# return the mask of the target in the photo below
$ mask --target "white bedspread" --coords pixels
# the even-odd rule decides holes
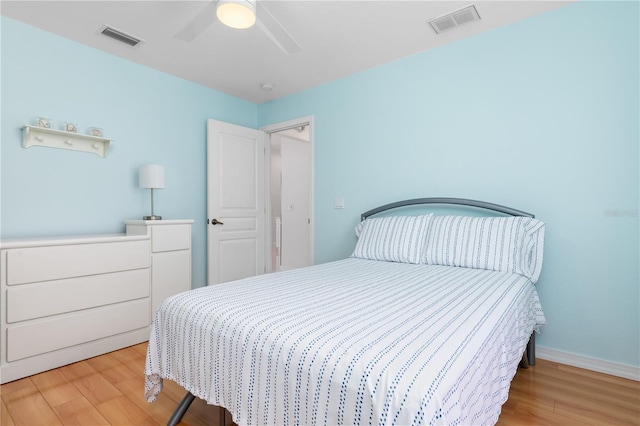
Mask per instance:
[[[270,425],[440,424],[455,425],[495,424],[531,332],[545,322],[534,285],[523,276],[500,272],[451,267],[382,262],[350,258],[345,260],[193,290],[167,299],[155,314],[146,361],[146,397],[151,403],[162,389],[162,378],[172,379],[199,398],[228,409],[236,423]]]

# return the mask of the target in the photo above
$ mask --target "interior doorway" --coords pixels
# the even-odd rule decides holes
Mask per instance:
[[[269,134],[267,157],[269,178],[267,231],[269,235],[267,251],[270,255],[270,272],[310,266],[313,262],[313,230],[312,157],[312,120],[309,118],[273,126],[264,130]]]

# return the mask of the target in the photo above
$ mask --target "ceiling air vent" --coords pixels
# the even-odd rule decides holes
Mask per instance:
[[[436,33],[439,34],[469,22],[477,21],[481,19],[474,5],[471,5],[458,10],[429,21],[429,23]]]
[[[136,46],[144,40],[140,39],[125,33],[112,27],[106,26],[103,26],[99,32],[99,33],[105,36],[120,42],[128,45],[132,47]]]

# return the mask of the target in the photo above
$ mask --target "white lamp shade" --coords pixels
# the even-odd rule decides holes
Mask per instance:
[[[216,9],[216,15],[221,22],[227,26],[237,29],[245,29],[253,26],[256,20],[256,10],[255,1],[245,0],[218,0],[218,5]]]
[[[139,169],[139,188],[147,188],[160,189],[165,187],[165,180],[164,167],[160,165],[148,164],[144,165],[141,165]]]

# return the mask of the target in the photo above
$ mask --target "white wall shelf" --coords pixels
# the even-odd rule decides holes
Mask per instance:
[[[23,147],[28,148],[32,146],[42,146],[88,152],[96,154],[104,158],[106,155],[111,143],[111,139],[69,132],[41,127],[27,125],[22,128],[23,132]]]

